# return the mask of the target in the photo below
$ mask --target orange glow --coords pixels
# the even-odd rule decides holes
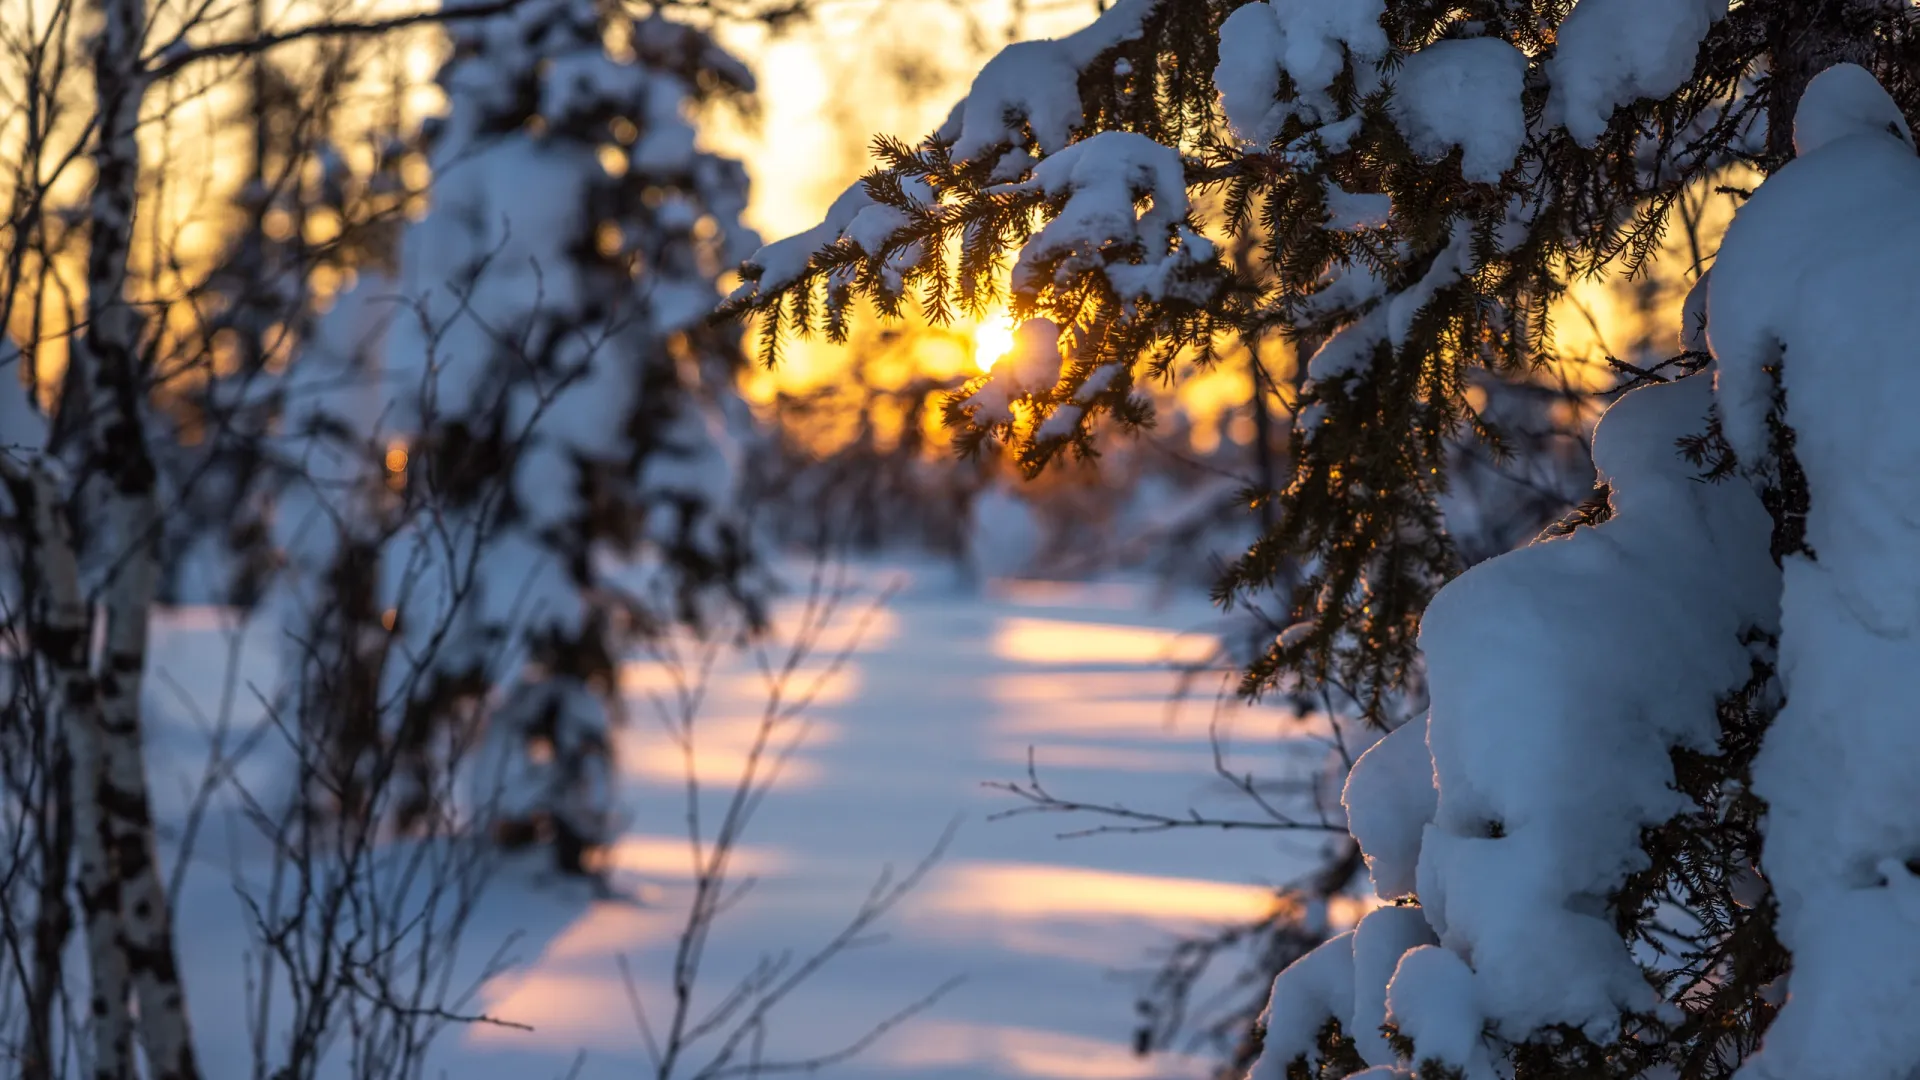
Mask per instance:
[[[974,862],[954,865],[927,886],[927,908],[952,916],[972,915],[1011,920],[1130,918],[1234,922],[1255,920],[1268,912],[1274,900],[1270,888],[1198,879],[1131,874],[1065,866],[1003,862]]]
[[[1096,684],[1074,679],[1062,679],[1047,673],[1017,673],[997,677],[990,688],[993,699],[1000,704],[1040,704],[1049,706],[1078,701],[1098,705],[1140,700],[1165,705],[1173,688],[1172,677],[1168,672],[1155,670],[1137,670],[1129,672],[1103,672]]]
[[[1006,619],[996,631],[992,651],[999,658],[1038,664],[1181,664],[1202,662],[1214,652],[1216,644],[1213,638],[1201,635],[1173,635],[1164,630],[1030,618]]]
[[[1014,344],[1016,325],[1010,315],[1002,309],[991,313],[973,328],[972,332],[973,344],[972,361],[980,371],[988,371],[1011,351]]]
[[[409,455],[405,442],[398,440],[389,442],[384,459],[386,470],[391,474],[397,474],[404,473],[407,468],[409,460]]]
[[[852,700],[861,687],[860,674],[851,664],[829,674],[818,666],[799,667],[792,675],[785,696],[790,700],[802,692],[811,692],[811,701],[816,706],[840,705]],[[630,662],[620,666],[618,680],[620,692],[639,710],[651,710],[655,696],[671,703],[677,688],[672,673],[653,663]],[[729,679],[724,685],[710,685],[706,701],[709,709],[757,716],[766,701],[766,685],[756,673]]]
[[[1335,929],[1343,929],[1355,926],[1367,914],[1385,904],[1371,891],[1358,896],[1338,895],[1330,898],[1328,904],[1328,921]]]
[[[761,716],[756,713],[705,714],[696,721],[696,752],[691,763],[696,778],[703,785],[732,785],[745,771]],[[623,776],[676,785],[684,780],[688,762],[676,744],[658,737],[657,729],[640,728],[616,735],[622,744],[619,761]],[[807,756],[807,751],[836,740],[840,731],[835,726],[814,720],[806,729],[802,749],[785,762],[776,785],[784,791],[815,785],[823,775],[819,762]],[[759,776],[765,778],[776,763],[779,749],[799,733],[798,722],[787,722],[776,736],[759,761]]]
[[[664,931],[675,926],[680,921],[672,910],[639,907],[618,903],[596,903],[555,938],[542,955],[540,967],[555,967],[568,960],[587,960],[596,967],[611,955],[667,940]]]
[[[677,880],[691,880],[693,876],[692,858],[687,838],[629,833],[621,837],[606,853],[607,869],[635,873],[648,878],[671,878]],[[780,852],[772,849],[741,845],[735,847],[731,856],[731,865],[735,875],[765,877],[785,869],[791,861]]]
[[[536,1028],[538,1042],[570,1045],[627,1046],[636,1038],[635,1020],[625,1005],[626,994],[612,956],[634,953],[672,941],[682,917],[669,907],[642,907],[618,903],[595,903],[569,925],[518,976],[510,974],[489,983],[482,995],[487,1014]],[[527,1040],[526,1032],[487,1025],[467,1027],[465,1040],[470,1045]]]
[[[1002,758],[1022,763],[1027,745],[1052,740],[1108,739],[1113,738],[1174,744],[1193,744],[1205,735],[1193,711],[1203,707],[1196,701],[1181,709],[1172,700],[1178,676],[1167,670],[1102,671],[1097,680],[1061,677],[1048,673],[1009,673],[996,678],[988,692],[995,706],[990,722],[1000,754],[1019,756]],[[1045,745],[1041,763],[1072,767],[1146,768],[1143,763],[1122,764],[1118,749],[1052,742]],[[1139,752],[1161,759],[1160,769],[1209,768],[1191,757],[1156,748]],[[1212,684],[1204,683],[1195,687],[1197,697],[1203,700],[1213,692]]]
[[[597,253],[603,257],[610,258],[620,253],[625,244],[625,237],[622,229],[618,224],[609,221],[600,223],[595,230],[595,245]]]
[[[601,145],[597,151],[598,162],[609,177],[619,178],[625,175],[629,165],[627,155],[621,147],[613,145]]]

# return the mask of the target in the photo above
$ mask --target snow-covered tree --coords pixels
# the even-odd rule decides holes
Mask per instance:
[[[1920,166],[1903,113],[1862,67],[1842,63],[1807,86],[1793,131],[1797,160],[1774,173],[1738,214],[1694,303],[1689,345],[1710,345],[1715,372],[1633,392],[1608,411],[1595,440],[1608,514],[1594,527],[1490,561],[1443,588],[1422,627],[1433,705],[1428,721],[1393,733],[1357,763],[1344,799],[1385,907],[1276,980],[1258,1077],[1285,1077],[1295,1061],[1341,1059],[1384,1069],[1418,1063],[1420,1076],[1909,1077],[1920,1054],[1913,1001],[1920,936],[1913,855],[1920,823],[1893,787],[1920,758],[1896,685],[1915,635],[1903,505],[1912,482],[1902,421],[1913,319],[1896,283],[1912,280]],[[1675,447],[1698,442],[1713,409],[1742,480],[1706,484]],[[1770,515],[1787,474],[1800,475],[1806,501]],[[1787,521],[1801,522],[1793,548],[1779,545]]]
[[[605,725],[618,700],[618,661],[629,638],[673,623],[705,624],[719,607],[756,609],[750,544],[735,494],[734,458],[748,418],[733,386],[741,356],[735,337],[702,321],[718,298],[714,278],[756,241],[738,222],[747,194],[740,165],[695,147],[696,111],[751,90],[750,74],[701,31],[654,16],[637,20],[587,0],[529,0],[505,14],[456,27],[453,55],[440,75],[449,111],[428,134],[433,208],[402,239],[397,281],[364,282],[344,306],[381,324],[376,342],[346,337],[376,355],[395,404],[382,417],[386,463],[409,523],[382,543],[380,608],[398,613],[398,646],[383,668],[386,686],[406,701],[389,734],[420,760],[447,720],[507,684],[506,703],[489,718],[498,774],[517,778],[506,831],[556,830],[568,846],[601,842],[611,825],[604,783],[591,812],[581,809],[581,776],[611,777],[610,767],[572,758],[608,754]]]
[[[1428,718],[1391,732],[1356,765],[1345,794],[1352,828],[1387,906],[1291,966],[1274,982],[1256,1077],[1910,1077],[1916,1060],[1914,885],[1919,819],[1890,785],[1920,762],[1894,695],[1914,629],[1907,583],[1905,380],[1915,161],[1906,118],[1920,106],[1920,18],[1898,0],[1477,0],[1120,0],[1080,34],[1013,46],[987,65],[944,127],[917,145],[882,141],[880,168],[846,193],[819,228],[756,253],[728,310],[760,312],[766,353],[790,330],[837,332],[856,298],[896,313],[915,300],[939,318],[984,307],[1009,257],[1015,310],[1060,326],[1059,349],[995,371],[951,410],[974,439],[1009,439],[1036,471],[1061,452],[1089,447],[1094,419],[1147,420],[1135,383],[1179,354],[1210,356],[1221,338],[1288,334],[1310,358],[1269,526],[1222,583],[1222,600],[1254,602],[1277,591],[1294,625],[1249,666],[1247,690],[1334,682],[1380,719],[1425,666]],[[1524,380],[1552,357],[1551,312],[1574,276],[1641,269],[1684,195],[1738,168],[1769,176],[1735,220],[1707,284],[1695,287],[1677,355],[1646,370],[1600,425],[1593,450],[1600,486],[1544,540],[1459,576],[1448,515],[1463,431],[1498,445],[1499,424],[1469,391],[1478,378]],[[1229,259],[1226,242],[1252,232],[1257,252]]]
[[[1519,374],[1551,355],[1550,309],[1574,275],[1636,266],[1655,249],[1680,194],[1740,162],[1772,168],[1792,155],[1785,131],[1801,86],[1832,58],[1869,60],[1899,96],[1912,93],[1902,62],[1915,46],[1909,9],[1877,0],[1818,5],[1485,0],[1466,4],[1315,0],[1252,3],[1121,0],[1085,30],[1058,40],[1019,43],[989,62],[941,130],[917,145],[881,140],[882,167],[838,200],[821,226],[757,253],[729,311],[761,311],[764,355],[791,329],[838,331],[847,303],[864,296],[891,313],[916,300],[938,318],[986,306],[1011,254],[1014,308],[1066,327],[1064,363],[1050,387],[1017,390],[1033,402],[1030,424],[959,407],[976,432],[1019,442],[1030,468],[1088,440],[1096,419],[1145,420],[1134,385],[1179,350],[1210,356],[1221,336],[1291,335],[1311,356],[1290,458],[1292,473],[1275,486],[1273,525],[1222,583],[1227,597],[1258,596],[1295,564],[1312,568],[1284,600],[1315,630],[1276,647],[1251,670],[1250,690],[1292,675],[1338,678],[1377,708],[1412,668],[1419,612],[1457,565],[1438,504],[1450,481],[1449,446],[1462,429],[1497,435],[1467,396],[1473,369]],[[1260,241],[1246,258],[1226,258],[1224,241],[1252,230]]]

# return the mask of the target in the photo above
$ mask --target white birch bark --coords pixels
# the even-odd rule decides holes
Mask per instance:
[[[121,893],[111,860],[110,834],[103,816],[104,777],[100,758],[99,687],[90,664],[88,607],[82,587],[74,541],[63,517],[60,486],[41,462],[26,468],[0,456],[0,464],[19,490],[30,492],[27,514],[33,562],[42,576],[47,600],[45,612],[35,625],[35,647],[50,667],[53,706],[72,750],[72,785],[78,884],[89,966],[90,1072],[97,1080],[122,1080],[133,1075],[132,1018],[129,1008],[130,974],[123,941]]]
[[[94,955],[95,967],[124,968],[139,1006],[138,1030],[153,1080],[198,1080],[183,986],[179,978],[165,888],[157,866],[140,731],[141,684],[147,649],[147,628],[157,580],[155,474],[144,431],[145,385],[141,368],[141,319],[124,295],[139,180],[138,117],[148,79],[139,57],[146,35],[146,0],[92,0],[99,22],[91,47],[98,116],[87,264],[87,331],[73,352],[84,409],[86,458],[106,480],[104,517],[87,537],[106,558],[107,642],[99,668],[97,705],[89,723],[77,709],[69,732],[74,736],[77,781],[76,801],[86,812],[108,854],[113,887],[99,881],[101,900],[118,902],[118,959]],[[108,1000],[110,1012],[124,999]]]

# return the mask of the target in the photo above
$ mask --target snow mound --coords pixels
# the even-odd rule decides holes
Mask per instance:
[[[1343,795],[1351,834],[1362,849],[1377,893],[1382,900],[1392,901],[1417,893],[1416,873],[1422,830],[1434,817],[1438,796],[1433,780],[1433,761],[1427,746],[1428,722],[1424,717],[1396,729],[1360,756],[1349,774]]]
[[[1794,143],[1796,155],[1805,156],[1843,138],[1858,135],[1892,135],[1912,146],[1912,136],[1906,120],[1895,103],[1869,72],[1855,64],[1841,64],[1827,69],[1810,81],[1795,112]]]
[[[1353,930],[1333,937],[1276,976],[1264,1021],[1266,1029],[1262,1052],[1249,1073],[1248,1080],[1287,1080],[1289,1066],[1298,1059],[1314,1057],[1318,1034],[1329,1020],[1338,1022],[1369,1066],[1391,1070],[1398,1058],[1379,1029],[1387,1018],[1391,984],[1408,956],[1432,948],[1434,938],[1418,907],[1383,907],[1368,913]]]
[[[1462,176],[1472,182],[1495,183],[1514,162],[1526,138],[1526,122],[1521,100],[1527,69],[1527,57],[1508,42],[1492,38],[1441,40],[1408,56],[1398,75],[1391,107],[1396,122],[1416,153],[1432,158],[1442,158],[1457,146],[1462,152]]]
[[[1297,115],[1311,122],[1330,122],[1337,118],[1328,90],[1350,59],[1372,64],[1386,56],[1389,44],[1379,22],[1385,13],[1384,0],[1283,0],[1277,3],[1255,2],[1236,9],[1221,26],[1219,60],[1213,77],[1229,122],[1245,142],[1260,146],[1272,141],[1288,118]],[[1290,78],[1297,96],[1292,102],[1277,102],[1282,71]]]
[[[1615,109],[1643,98],[1665,98],[1691,78],[1699,48],[1714,23],[1728,14],[1728,0],[1581,0],[1558,28],[1556,51],[1546,66],[1551,85],[1547,118],[1548,124],[1564,124],[1573,138],[1583,146],[1593,146],[1604,132]]]
[[[1622,1010],[1653,1008],[1654,996],[1605,911],[1604,898],[1644,861],[1639,832],[1681,810],[1667,751],[1674,746],[1711,749],[1717,735],[1716,698],[1746,681],[1751,663],[1742,633],[1772,626],[1776,575],[1767,551],[1768,519],[1757,497],[1741,485],[1699,483],[1675,441],[1703,429],[1711,399],[1706,379],[1692,379],[1630,393],[1609,410],[1595,436],[1595,465],[1612,491],[1613,519],[1560,540],[1532,545],[1471,569],[1440,592],[1426,614],[1420,641],[1428,657],[1432,703],[1429,737],[1440,799],[1419,856],[1419,895],[1444,946],[1471,962],[1483,1017],[1514,1041],[1554,1024],[1569,1024],[1604,1038]]]
[[[1777,377],[1810,496],[1805,538],[1811,553],[1785,559],[1779,668],[1786,700],[1754,765],[1753,788],[1769,805],[1761,869],[1779,900],[1779,937],[1792,953],[1791,990],[1760,1051],[1738,1074],[1741,1080],[1781,1080],[1818,1075],[1904,1080],[1920,1057],[1920,825],[1911,794],[1920,730],[1912,721],[1910,673],[1920,661],[1920,452],[1920,435],[1906,410],[1920,386],[1914,351],[1920,328],[1911,285],[1920,278],[1920,164],[1894,103],[1863,69],[1842,65],[1821,74],[1808,86],[1794,134],[1801,157],[1772,176],[1737,213],[1716,262],[1707,330],[1719,363],[1726,430],[1743,460],[1756,463],[1767,451],[1767,415]]]
[[[954,159],[970,162],[1003,147],[1018,147],[1022,141],[1021,123],[1025,124],[1042,154],[1051,154],[1065,148],[1073,131],[1083,120],[1078,88],[1079,75],[1103,52],[1140,35],[1143,21],[1160,0],[1120,0],[1084,29],[1060,39],[1019,42],[1005,48],[982,67],[965,99],[958,103],[938,134],[951,142]]]
[[[1329,1019],[1342,1021],[1343,1028],[1351,1018],[1355,990],[1353,942],[1354,932],[1350,931],[1331,938],[1282,971],[1274,980],[1268,1007],[1261,1017],[1266,1029],[1262,1052],[1248,1074],[1248,1080],[1287,1080],[1289,1064],[1301,1057],[1314,1054],[1318,1033]]]
[[[1436,946],[1422,946],[1402,956],[1387,991],[1389,1017],[1399,1033],[1415,1042],[1418,1061],[1436,1060],[1462,1073],[1465,1080],[1492,1080],[1497,1076],[1481,1038],[1482,1012],[1477,997],[1475,972],[1455,954]]]
[[[1380,1030],[1388,1018],[1388,1001],[1391,980],[1404,957],[1414,950],[1437,943],[1419,908],[1411,906],[1381,907],[1367,914],[1355,929],[1352,938],[1355,994],[1351,1016],[1343,1022],[1344,1031],[1355,1040],[1356,1050],[1370,1066],[1396,1066],[1397,1056]]]
[[[1388,734],[1355,764],[1343,800],[1381,897],[1420,901],[1368,917],[1341,967],[1322,949],[1277,978],[1271,1008],[1281,1038],[1269,1046],[1276,1078],[1330,1015],[1341,1019],[1371,1066],[1392,1064],[1368,1033],[1383,1015],[1415,1044],[1415,1062],[1437,1058],[1476,1080],[1496,1075],[1484,1032],[1518,1042],[1556,1024],[1571,1025],[1601,1040],[1614,1035],[1622,1012],[1654,1010],[1658,1000],[1606,911],[1606,897],[1645,861],[1639,834],[1685,808],[1672,785],[1671,748],[1712,749],[1717,735],[1717,700],[1750,675],[1747,632],[1775,630],[1778,575],[1768,552],[1769,519],[1756,494],[1743,484],[1701,484],[1675,442],[1704,428],[1713,399],[1708,379],[1695,378],[1635,391],[1614,404],[1595,433],[1595,462],[1616,514],[1604,524],[1484,562],[1448,584],[1428,607],[1422,630],[1432,704],[1428,720]],[[1356,994],[1348,1014],[1321,1004],[1338,979]],[[1401,955],[1388,986],[1375,985],[1395,950]]]

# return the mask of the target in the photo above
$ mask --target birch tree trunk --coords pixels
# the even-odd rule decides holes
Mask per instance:
[[[82,844],[83,892],[94,893],[89,923],[118,919],[117,959],[103,957],[90,925],[93,964],[116,978],[123,966],[139,1008],[141,1042],[154,1080],[196,1080],[199,1076],[173,943],[166,891],[157,866],[140,731],[140,696],[157,575],[158,518],[155,491],[156,474],[144,433],[145,383],[141,360],[141,318],[125,297],[139,179],[138,117],[148,79],[139,56],[146,34],[145,0],[93,0],[100,23],[91,49],[99,121],[93,155],[95,179],[90,201],[86,332],[73,351],[83,395],[86,461],[106,483],[102,518],[86,537],[110,568],[105,585],[106,647],[98,668],[96,708],[75,711],[76,808],[91,803],[83,818],[93,835]],[[123,996],[105,1001],[110,1012],[125,1011]]]
[[[63,516],[60,490],[43,462],[31,469],[9,468],[9,478],[26,501],[22,514],[29,523],[33,564],[40,573],[46,598],[44,612],[33,624],[35,648],[49,665],[52,691],[50,707],[72,754],[71,788],[74,847],[78,857],[78,881],[90,974],[91,1074],[98,1080],[122,1080],[133,1075],[132,1020],[128,1008],[130,976],[122,940],[120,890],[110,859],[102,808],[102,775],[99,762],[99,688],[90,664],[88,607],[81,584],[75,544]]]
[[[44,763],[37,829],[40,870],[32,945],[32,964],[26,1004],[27,1015],[26,1056],[22,1066],[22,1080],[55,1080],[57,1004],[64,977],[63,953],[72,929],[72,913],[68,899],[73,843],[71,764],[66,741],[57,723],[50,723],[51,708],[39,724],[37,754]]]

